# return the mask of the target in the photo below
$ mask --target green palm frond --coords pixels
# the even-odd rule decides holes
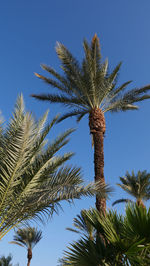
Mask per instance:
[[[81,234],[87,237],[92,240],[93,240],[95,235],[96,231],[90,220],[88,218],[90,212],[91,214],[91,210],[82,210],[80,215],[77,215],[76,219],[75,217],[74,220],[73,225],[75,228],[76,229],[72,228],[65,228],[68,230],[76,233]]]
[[[25,111],[22,94],[17,101],[13,115],[6,129],[1,131],[0,138],[0,239],[12,228],[26,220],[39,218],[41,220],[45,217],[51,216],[61,206],[60,204],[62,200],[71,201],[75,198],[79,199],[83,196],[91,196],[97,193],[103,197],[109,191],[108,187],[101,184],[92,184],[84,185],[81,175],[81,169],[77,167],[64,166],[65,162],[72,157],[73,153],[65,153],[61,155],[58,155],[58,151],[64,147],[68,143],[70,134],[74,131],[74,129],[70,129],[61,134],[52,141],[48,143],[45,139],[53,126],[57,123],[59,118],[57,115],[49,124],[45,125],[48,112],[38,121],[35,120],[30,113]]]
[[[95,229],[96,232],[98,228],[102,228],[98,238],[96,234],[92,240],[85,236],[85,228],[82,226],[83,224],[82,220],[77,218],[77,223],[74,224],[76,229],[76,227],[80,229],[83,235],[78,241],[74,242],[68,246],[68,250],[64,252],[64,256],[62,260],[61,259],[62,265],[79,265],[83,266],[88,265],[96,265],[94,266],[103,265],[107,265],[111,266],[116,265],[127,265],[125,266],[134,265],[149,265],[150,261],[148,255],[150,250],[150,246],[149,229],[148,230],[149,222],[149,211],[134,205],[127,207],[125,216],[119,215],[118,216],[116,212],[110,211],[104,216],[99,214],[97,210],[86,211],[87,216],[86,217],[88,222],[91,222],[91,224]]]

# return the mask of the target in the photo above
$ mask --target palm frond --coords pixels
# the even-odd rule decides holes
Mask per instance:
[[[119,203],[129,203],[134,201],[127,199],[120,199],[115,201],[114,201],[112,205],[113,206]]]
[[[147,212],[144,208],[140,208],[135,205],[130,206],[128,205],[125,216],[117,215],[116,212],[109,211],[105,216],[101,215],[96,210],[86,211],[87,216],[84,217],[97,231],[97,228],[101,228],[99,238],[96,234],[93,239],[89,239],[89,237],[85,235],[85,227],[83,226],[85,223],[78,215],[76,221],[74,218],[75,224],[75,228],[79,229],[83,235],[78,241],[74,242],[68,246],[68,250],[64,252],[64,256],[61,261],[63,265],[79,265],[83,266],[88,265],[110,265],[108,266],[115,265],[145,265],[145,266],[149,264],[149,257],[147,256],[149,253],[149,247],[150,242],[149,233],[146,234],[149,224],[149,211]]]
[[[20,96],[17,101],[13,115],[6,129],[1,131],[0,138],[1,147],[0,150],[0,219],[0,240],[4,236],[13,228],[17,225],[32,219],[39,219],[41,222],[45,217],[49,217],[61,207],[61,200],[72,201],[76,198],[78,199],[83,196],[91,196],[98,192],[103,198],[109,189],[101,184],[90,184],[84,186],[80,168],[66,166],[63,164],[72,157],[73,153],[66,153],[58,156],[58,151],[64,147],[68,143],[70,134],[74,131],[74,129],[70,129],[61,134],[48,144],[45,140],[46,135],[47,136],[51,129],[57,122],[59,118],[56,116],[49,124],[45,125],[47,116],[47,111],[39,121],[35,121],[35,120],[30,113],[25,111],[22,96]]]

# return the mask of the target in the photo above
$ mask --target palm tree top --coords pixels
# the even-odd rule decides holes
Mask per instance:
[[[119,186],[129,194],[131,195],[137,199],[142,199],[146,200],[150,199],[150,173],[148,173],[145,171],[138,171],[136,175],[133,170],[131,174],[127,171],[125,176],[124,177],[120,177],[121,184],[116,184]]]
[[[118,64],[110,74],[108,70],[108,59],[102,62],[99,39],[95,33],[90,45],[86,40],[83,41],[84,57],[80,65],[78,61],[64,45],[58,42],[57,41],[56,52],[61,62],[61,68],[63,71],[63,75],[56,72],[52,67],[42,64],[42,68],[48,72],[52,77],[48,78],[40,74],[35,73],[35,75],[53,87],[59,90],[55,93],[43,94],[37,95],[32,93],[32,96],[40,100],[45,100],[54,103],[60,103],[69,108],[69,112],[63,115],[59,120],[62,120],[68,117],[77,116],[77,120],[79,120],[86,114],[90,113],[91,109],[100,108],[103,112],[112,111],[122,111],[139,109],[135,103],[150,98],[150,94],[146,94],[150,89],[150,84],[142,88],[136,88],[125,92],[126,87],[132,82],[128,81],[117,87],[117,81],[121,63]]]
[[[28,249],[29,247],[32,250],[35,246],[42,238],[42,231],[37,229],[38,228],[32,227],[28,227],[24,228],[21,228],[16,231],[15,230],[14,241],[11,241],[10,243],[19,245],[20,246],[24,247]]]

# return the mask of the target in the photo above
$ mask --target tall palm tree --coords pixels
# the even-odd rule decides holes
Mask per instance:
[[[33,249],[40,240],[41,240],[42,236],[42,231],[37,229],[37,228],[32,227],[28,227],[26,228],[22,228],[16,231],[15,230],[14,241],[12,241],[9,243],[20,245],[18,246],[25,247],[27,250],[27,260],[28,258],[27,266],[30,266],[30,264],[32,257],[32,251]]]
[[[127,206],[125,216],[119,215],[118,216],[116,212],[110,211],[105,215],[100,215],[98,211],[94,210],[87,211],[86,218],[91,225],[95,228],[95,231],[99,231],[103,237],[97,239],[95,234],[95,239],[91,239],[85,236],[84,231],[82,237],[78,240],[69,245],[68,250],[64,254],[64,258],[60,260],[62,266],[70,265],[73,266],[77,265],[84,266],[112,266],[116,265],[121,266],[121,265],[128,266],[130,265],[135,266],[141,265],[146,266],[150,264],[150,233],[149,229],[150,223],[150,211],[136,205],[131,206]]]
[[[46,215],[52,216],[53,212],[57,212],[62,200],[71,201],[76,198],[78,199],[84,196],[91,196],[98,192],[103,197],[106,191],[104,187],[105,186],[90,184],[84,187],[81,175],[80,168],[67,166],[63,164],[70,159],[73,153],[67,153],[60,155],[56,153],[67,144],[69,135],[74,130],[68,130],[56,138],[49,144],[45,139],[46,137],[58,119],[56,116],[49,124],[45,125],[47,113],[38,121],[35,120],[30,113],[24,110],[23,98],[21,95],[17,101],[13,115],[8,126],[4,128],[2,122],[0,125],[0,239],[13,228],[24,221],[31,219],[37,219],[43,220]]]
[[[136,199],[136,203],[138,206],[142,206],[145,207],[143,200],[147,201],[148,200],[150,199],[150,173],[148,173],[145,171],[137,171],[139,172],[135,175],[134,171],[132,171],[132,174],[129,174],[129,172],[126,172],[126,174],[124,177],[120,177],[120,180],[122,184],[116,184],[119,186],[125,191]],[[118,203],[127,202],[131,202],[131,200],[127,199],[118,199],[120,200],[116,200],[112,205],[114,205]]]
[[[118,87],[117,82],[118,74],[121,66],[120,62],[110,74],[108,70],[108,59],[103,63],[101,59],[101,54],[98,36],[95,34],[90,45],[85,39],[83,45],[85,55],[81,65],[78,62],[64,45],[60,43],[57,43],[56,50],[58,56],[61,62],[61,68],[63,71],[64,75],[59,74],[51,67],[44,65],[41,67],[54,77],[52,78],[48,78],[36,73],[36,76],[43,80],[48,84],[58,89],[58,92],[54,93],[44,94],[36,95],[38,94],[32,94],[33,97],[43,101],[48,101],[52,103],[61,103],[70,110],[59,118],[59,122],[69,117],[76,116],[78,121],[80,121],[84,115],[89,114],[89,121],[90,133],[92,134],[94,147],[94,158],[95,180],[96,181],[100,180],[105,183],[104,176],[104,158],[103,143],[106,126],[105,125],[105,119],[104,114],[109,111],[114,112],[132,110],[138,109],[138,106],[133,104],[150,98],[150,95],[146,93],[150,90],[150,85],[140,88],[136,88],[126,92],[124,92],[125,88],[129,85],[131,81],[128,81]],[[96,206],[99,211],[101,210],[105,211],[106,207],[106,200],[102,199],[97,196],[96,201]]]

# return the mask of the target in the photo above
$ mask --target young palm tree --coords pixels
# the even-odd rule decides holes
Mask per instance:
[[[69,112],[61,116],[59,120],[60,121],[69,117],[76,116],[79,122],[83,116],[87,114],[89,115],[89,121],[90,133],[92,134],[94,147],[94,158],[95,180],[96,181],[100,180],[105,183],[104,176],[104,158],[103,143],[105,131],[105,119],[104,114],[107,112],[115,112],[139,109],[134,103],[150,98],[150,95],[146,93],[150,90],[150,85],[137,89],[133,89],[124,93],[125,88],[129,85],[131,81],[128,81],[118,87],[117,84],[117,79],[121,64],[120,62],[110,74],[108,71],[108,59],[103,63],[101,60],[101,56],[99,40],[96,34],[89,45],[85,39],[83,43],[85,56],[81,65],[78,62],[64,45],[60,43],[57,43],[56,52],[62,64],[61,67],[65,75],[58,74],[53,68],[42,64],[42,68],[51,74],[54,79],[45,77],[36,73],[36,76],[43,80],[48,84],[58,89],[58,93],[40,94],[41,95],[32,94],[32,96],[40,100],[48,101],[52,103],[60,103],[69,108]],[[106,199],[100,199],[97,195],[96,206],[99,211],[101,210],[105,211],[106,207]]]
[[[41,240],[42,236],[42,232],[41,230],[37,230],[37,228],[31,227],[26,227],[28,228],[23,228],[16,231],[15,230],[14,241],[12,241],[9,243],[20,245],[18,246],[25,247],[27,250],[27,260],[28,258],[27,266],[30,266],[30,264],[32,257],[32,251],[33,249],[40,240]]]
[[[138,172],[135,176],[134,172],[133,170],[131,176],[128,171],[124,177],[120,177],[120,182],[121,180],[122,184],[116,184],[119,186],[125,191],[136,199],[136,203],[138,206],[142,206],[145,207],[143,201],[144,200],[146,201],[150,199],[150,174],[145,171],[138,171]],[[118,203],[127,202],[131,202],[131,200],[127,199],[118,199],[120,200],[116,200],[113,204],[114,205]]]
[[[104,186],[91,184],[84,186],[80,171],[80,168],[74,167],[64,166],[64,163],[71,158],[72,153],[67,153],[60,155],[56,154],[63,146],[67,144],[69,135],[74,130],[68,130],[49,143],[45,139],[58,118],[56,116],[49,124],[45,126],[47,116],[47,112],[40,121],[35,121],[35,120],[30,113],[24,110],[23,98],[21,95],[17,101],[14,113],[8,126],[4,129],[2,123],[0,126],[0,240],[10,230],[22,222],[30,219],[39,218],[41,221],[47,215],[51,216],[53,212],[57,212],[58,208],[63,200],[69,201],[83,196],[94,195],[97,191],[103,197],[106,191]]]
[[[141,265],[146,266],[150,264],[150,256],[149,258],[150,250],[150,235],[149,231],[150,221],[150,211],[136,205],[126,207],[126,212],[125,216],[117,215],[116,212],[110,211],[105,215],[100,215],[98,211],[94,210],[87,211],[86,218],[91,225],[95,228],[95,231],[99,231],[102,237],[97,239],[95,234],[95,239],[90,239],[88,236],[86,237],[83,230],[83,236],[78,240],[70,245],[65,253],[64,258],[60,260],[62,266],[70,265],[73,266],[77,265],[84,266],[112,266],[116,265],[121,266],[121,265],[128,266],[130,265],[135,266],[139,266]]]

